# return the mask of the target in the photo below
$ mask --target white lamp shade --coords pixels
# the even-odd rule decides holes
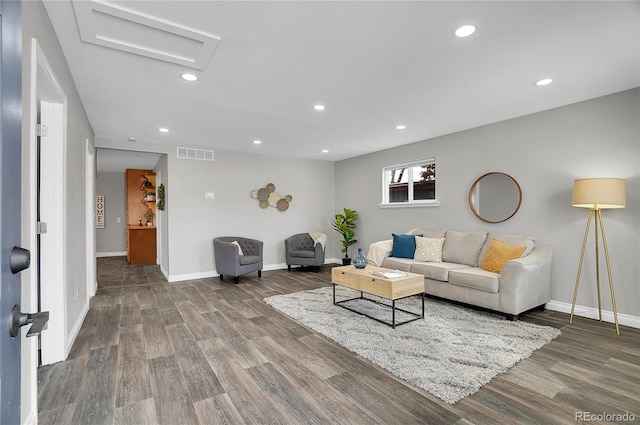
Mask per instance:
[[[574,184],[572,200],[572,206],[593,209],[605,209],[624,208],[626,205],[626,183],[624,179],[616,178],[588,178],[575,180]]]

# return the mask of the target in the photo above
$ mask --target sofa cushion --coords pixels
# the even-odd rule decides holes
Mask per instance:
[[[254,264],[260,262],[261,258],[260,256],[254,255],[243,255],[239,257],[239,261],[240,265],[245,265]]]
[[[449,281],[449,271],[469,268],[469,266],[455,263],[437,262],[419,263],[421,262],[412,262],[410,270],[405,270],[413,273],[422,274],[427,278],[444,282]]]
[[[512,245],[504,243],[497,239],[493,239],[482,263],[481,269],[496,273],[500,273],[502,268],[506,262],[518,258],[520,258],[525,251],[527,247],[523,246]]]
[[[315,251],[303,249],[292,251],[288,254],[292,257],[301,258],[314,258],[315,256]]]
[[[463,264],[470,266],[478,266],[478,257],[487,237],[487,232],[483,231],[465,232],[461,232],[450,230],[446,232],[443,248],[442,261]]]
[[[410,259],[391,257],[386,257],[383,261],[381,266],[388,269],[399,270],[407,272],[411,272],[411,266],[414,262],[414,260]]]
[[[393,241],[393,247],[391,256],[399,258],[408,258],[413,259],[416,246],[415,241],[415,235],[401,234],[392,233]],[[423,236],[421,234],[417,236]]]
[[[494,238],[508,244],[522,246],[526,246],[526,250],[521,257],[525,257],[532,251],[535,246],[536,236],[532,235],[503,234],[502,234],[490,232],[487,237],[486,241],[480,253],[478,260],[479,265],[483,264],[484,258]]]
[[[430,262],[442,262],[442,249],[444,238],[430,238],[415,236],[416,247],[413,259],[417,261]]]
[[[462,286],[480,290],[488,292],[497,293],[499,289],[499,274],[491,272],[475,267],[469,267],[463,269],[451,270],[449,274],[449,283],[453,285]]]

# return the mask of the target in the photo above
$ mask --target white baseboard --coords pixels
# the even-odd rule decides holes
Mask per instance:
[[[218,277],[219,275],[216,270],[201,272],[183,274],[169,275],[161,266],[161,270],[168,282],[178,282],[182,281],[206,278],[214,277]],[[279,263],[275,264],[271,264],[263,266],[263,271],[268,271],[285,269],[288,267],[286,263]],[[325,260],[325,264],[337,263],[341,263],[341,259],[329,259]]]
[[[208,271],[204,272],[199,272],[183,274],[169,275],[164,274],[168,282],[178,282],[182,281],[199,279],[219,276],[213,271]]]
[[[37,425],[38,422],[37,411],[36,409],[32,409],[28,416],[22,422],[23,425]]]
[[[67,337],[66,345],[65,350],[65,360],[69,354],[78,334],[87,315],[89,310],[90,305],[89,304],[89,300],[87,300],[71,331]]]
[[[127,255],[127,251],[124,251],[120,252],[96,252],[96,257],[106,257],[121,256],[125,256]]]
[[[576,305],[574,311],[574,315],[577,316],[584,317],[592,319],[599,320],[599,313],[597,308],[588,307]],[[640,317],[619,313],[618,314],[618,324],[640,329]],[[552,300],[546,304],[545,308],[549,310],[570,314],[572,305],[573,304]],[[612,311],[602,310],[602,320],[611,323],[615,323],[614,315]]]

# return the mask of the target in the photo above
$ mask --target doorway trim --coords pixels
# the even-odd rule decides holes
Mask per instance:
[[[86,249],[87,295],[87,300],[95,295],[97,290],[96,259],[96,229],[95,225],[96,215],[96,161],[95,148],[89,139],[86,139],[86,147],[87,151],[86,164],[86,210],[87,214],[86,223],[86,231],[87,245]]]
[[[36,229],[37,215],[37,174],[38,136],[36,131],[40,101],[52,102],[56,121],[55,128],[50,129],[52,153],[51,175],[41,177],[51,179],[52,188],[52,202],[47,220],[48,236],[52,236],[53,247],[41,256],[42,268],[50,270],[52,274],[42,274],[41,279],[42,292],[40,301],[42,311],[50,311],[50,320],[47,329],[41,335],[42,364],[49,364],[65,360],[68,354],[66,323],[65,289],[66,275],[64,206],[66,202],[65,183],[65,148],[67,117],[67,98],[58,81],[42,49],[36,39],[31,39],[31,84],[29,136],[30,149],[29,168],[30,193],[29,204],[30,245],[33,253],[37,255],[37,233]],[[31,273],[30,287],[32,292],[31,299],[37,299],[37,272],[35,268]]]

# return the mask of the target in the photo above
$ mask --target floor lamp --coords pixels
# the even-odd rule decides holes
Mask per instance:
[[[573,189],[572,206],[590,209],[584,236],[576,280],[570,319],[570,324],[572,324],[586,244],[592,218],[594,219],[595,237],[595,248],[596,276],[599,318],[602,322],[602,314],[600,288],[599,257],[599,235],[601,235],[605,255],[615,323],[616,333],[620,335],[618,323],[617,312],[609,257],[602,213],[602,209],[611,209],[624,208],[626,204],[626,187],[624,179],[614,178],[591,178],[575,180]]]

